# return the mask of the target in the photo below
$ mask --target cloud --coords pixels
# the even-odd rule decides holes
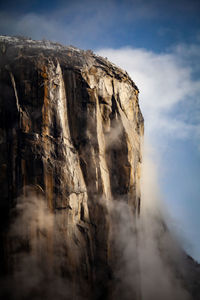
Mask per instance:
[[[142,166],[141,179],[142,190],[141,191],[141,211],[140,218],[133,218],[132,210],[123,197],[119,200],[110,201],[108,206],[110,225],[110,236],[113,254],[111,255],[114,265],[114,278],[117,283],[113,287],[113,294],[114,298],[127,299],[138,298],[138,285],[140,288],[141,298],[145,300],[154,299],[191,300],[190,296],[183,285],[185,273],[187,269],[187,265],[179,244],[179,238],[167,229],[166,222],[169,218],[166,211],[166,207],[161,203],[161,197],[158,185],[158,176],[155,163],[153,159],[154,155],[153,150],[145,143],[143,156],[144,162]],[[115,258],[115,251],[117,255]]]
[[[158,170],[159,168],[159,183],[163,194],[163,198],[173,218],[174,227],[184,236],[184,246],[188,251],[188,241],[194,246],[189,248],[189,253],[199,260],[199,246],[196,239],[191,237],[198,234],[196,223],[198,219],[195,214],[199,205],[199,188],[198,180],[200,144],[200,67],[199,62],[200,44],[195,44],[191,45],[179,44],[169,49],[164,53],[157,53],[147,50],[128,47],[119,49],[102,49],[96,52],[100,55],[106,57],[124,69],[126,69],[140,90],[139,98],[141,107],[145,122],[145,140],[150,142],[154,149]]]
[[[24,35],[36,39],[40,39],[44,38],[59,42],[66,44],[74,44],[83,48],[88,44],[95,42],[101,37],[105,40],[107,35],[106,32],[110,33],[110,29],[113,25],[112,23],[113,19],[117,19],[118,11],[112,0],[107,2],[106,6],[100,3],[94,2],[88,0],[83,2],[79,1],[67,2],[58,6],[55,5],[51,10],[43,11],[36,10],[32,11],[32,10],[26,12],[18,13],[8,10],[2,10],[0,13],[0,22],[1,34],[14,35]],[[112,18],[110,15],[110,11],[112,11]]]
[[[62,229],[62,224],[63,217],[62,212],[52,213],[47,206],[46,198],[45,200],[42,190],[36,188],[32,186],[23,187],[27,195],[23,195],[16,199],[16,206],[11,210],[12,222],[9,228],[7,240],[9,261],[12,266],[12,275],[8,274],[5,278],[1,278],[0,285],[1,285],[0,294],[0,299],[14,299],[18,300],[23,299],[40,299],[43,297],[52,300],[56,299],[63,300],[75,298],[79,300],[84,298],[79,296],[78,283],[76,289],[73,282],[63,274],[63,266],[68,269],[68,256],[70,251],[66,249],[68,244],[67,238]],[[73,250],[73,241],[71,238],[70,243]]]
[[[73,44],[83,48],[92,47],[96,45],[111,45],[121,43],[122,45],[124,38],[129,40],[133,38],[134,42],[140,41],[141,35],[145,35],[149,33],[159,34],[166,30],[166,20],[171,19],[176,23],[178,18],[184,16],[185,27],[189,19],[198,20],[199,5],[193,0],[174,1],[170,3],[166,0],[161,1],[155,0],[151,1],[143,0],[127,0],[123,1],[113,0],[102,1],[94,0],[88,0],[82,1],[78,0],[72,1],[67,1],[49,2],[48,6],[44,3],[40,3],[39,0],[26,2],[22,0],[16,3],[8,1],[0,5],[0,22],[1,34],[20,35],[28,35],[35,39],[40,39],[44,37],[48,39],[66,44]],[[174,26],[168,25],[173,36],[174,34]],[[155,31],[153,24],[156,21],[160,22]]]
[[[199,56],[199,45],[192,45],[189,47],[182,45],[178,45],[168,52],[159,54],[147,50],[128,47],[119,49],[102,49],[96,52],[100,55],[106,57],[127,71],[138,86],[140,90],[140,104],[145,120],[147,134],[151,136],[161,134],[177,138],[188,138],[192,135],[198,138],[200,125],[199,114],[194,112],[200,112],[200,101],[199,97],[200,91],[200,79],[197,78],[197,68],[200,72],[197,65],[198,59],[196,62],[196,74],[193,73],[194,68],[195,58]],[[179,110],[181,104],[181,114]],[[190,114],[190,120],[188,117]]]
[[[62,24],[54,19],[41,15],[33,13],[29,13],[22,15],[8,14],[3,11],[0,15],[0,26],[2,34],[15,35],[22,35],[36,39],[40,39],[44,38],[48,39],[57,40],[57,41],[66,36],[66,40],[68,35],[65,31],[65,29]]]

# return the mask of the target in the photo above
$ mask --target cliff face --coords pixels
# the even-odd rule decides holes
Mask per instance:
[[[22,299],[19,290],[21,272],[20,265],[24,264],[24,256],[33,278],[35,265],[40,266],[40,277],[50,283],[55,274],[63,278],[58,287],[68,284],[69,299],[113,299],[112,290],[116,260],[120,256],[112,237],[113,227],[112,207],[119,201],[127,202],[135,217],[140,211],[140,189],[139,184],[141,156],[140,146],[143,133],[143,120],[138,103],[138,90],[126,72],[90,51],[84,51],[71,47],[65,47],[55,44],[0,36],[0,128],[1,140],[0,144],[1,236],[4,246],[1,250],[2,274],[11,277],[16,299]],[[23,293],[24,299],[36,299],[41,291],[39,282],[36,287],[30,284]],[[65,292],[55,295],[55,299],[68,299]],[[48,290],[54,295],[49,285]],[[135,297],[139,297],[136,290]]]

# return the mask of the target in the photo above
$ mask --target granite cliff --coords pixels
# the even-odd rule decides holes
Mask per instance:
[[[4,246],[1,250],[2,273],[12,274],[14,290],[18,290],[21,281],[17,282],[20,276],[20,252],[37,258],[36,264],[44,264],[46,274],[60,274],[70,285],[70,299],[105,299],[111,296],[113,272],[117,250],[114,249],[112,238],[112,215],[111,210],[112,202],[122,200],[126,202],[131,208],[133,215],[138,215],[140,208],[140,188],[141,140],[143,136],[143,119],[138,103],[138,89],[127,73],[101,57],[95,55],[90,51],[83,51],[73,47],[64,47],[58,44],[47,42],[41,42],[0,36],[0,131],[1,135],[0,152],[1,228],[1,238]],[[43,216],[45,224],[38,224],[37,208],[40,212],[45,209],[45,202],[49,210]],[[38,292],[38,286],[26,291],[27,299],[35,299]],[[18,291],[14,295],[20,299],[22,293]],[[8,223],[14,224],[11,231]],[[21,228],[20,221],[25,228]],[[35,220],[33,216],[36,210]]]
[[[141,204],[140,178],[142,157],[143,119],[138,102],[138,88],[125,71],[89,50],[85,51],[46,41],[35,41],[23,38],[0,36],[0,212],[0,238],[1,242],[0,253],[1,299],[48,299],[101,300],[141,300],[159,299],[168,300],[199,299],[199,266],[182,251],[174,246],[174,241],[160,215],[154,215],[147,210],[146,217],[140,216]]]

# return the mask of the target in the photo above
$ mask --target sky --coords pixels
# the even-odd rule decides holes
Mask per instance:
[[[176,229],[182,240],[184,247],[196,260],[200,261],[200,140],[200,0],[194,0],[106,0],[41,1],[9,0],[0,2],[0,34],[13,35],[21,35],[35,39],[46,39],[86,49],[91,49],[95,52],[107,58],[127,71],[139,88],[140,92],[140,104],[145,121],[145,142],[150,144],[153,150],[151,154],[156,165],[162,198],[171,217],[170,226]]]

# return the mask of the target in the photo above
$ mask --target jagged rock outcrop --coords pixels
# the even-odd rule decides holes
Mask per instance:
[[[138,103],[138,89],[127,73],[101,57],[95,55],[90,51],[82,51],[73,47],[65,47],[57,44],[0,36],[0,148],[1,233],[1,239],[4,245],[1,249],[2,274],[14,278],[22,273],[15,274],[15,260],[20,261],[21,256],[16,256],[16,252],[31,253],[35,249],[32,257],[39,256],[38,264],[48,266],[46,273],[59,274],[69,283],[69,299],[112,299],[113,269],[117,255],[113,245],[111,236],[112,230],[110,207],[115,201],[122,200],[129,204],[134,215],[138,214],[140,209],[140,185],[141,141],[143,134],[143,119]],[[14,222],[15,231],[18,223],[13,221],[26,211],[23,206],[30,202],[28,198],[34,199],[29,207],[33,212],[38,205],[37,199],[45,199],[49,209],[49,219],[45,220],[45,212],[42,221],[52,225],[38,227],[38,216],[33,220],[33,213],[26,220],[25,237],[21,235],[21,231],[9,238],[9,223]],[[26,291],[24,299],[37,299],[39,292],[31,286],[30,291]],[[54,296],[54,299],[68,299],[65,293]],[[15,291],[16,287],[14,282],[14,299],[23,299]],[[51,226],[56,227],[56,232],[52,233]],[[135,299],[139,298],[136,290]],[[18,239],[17,251],[15,244]],[[41,247],[36,246],[42,241]]]

